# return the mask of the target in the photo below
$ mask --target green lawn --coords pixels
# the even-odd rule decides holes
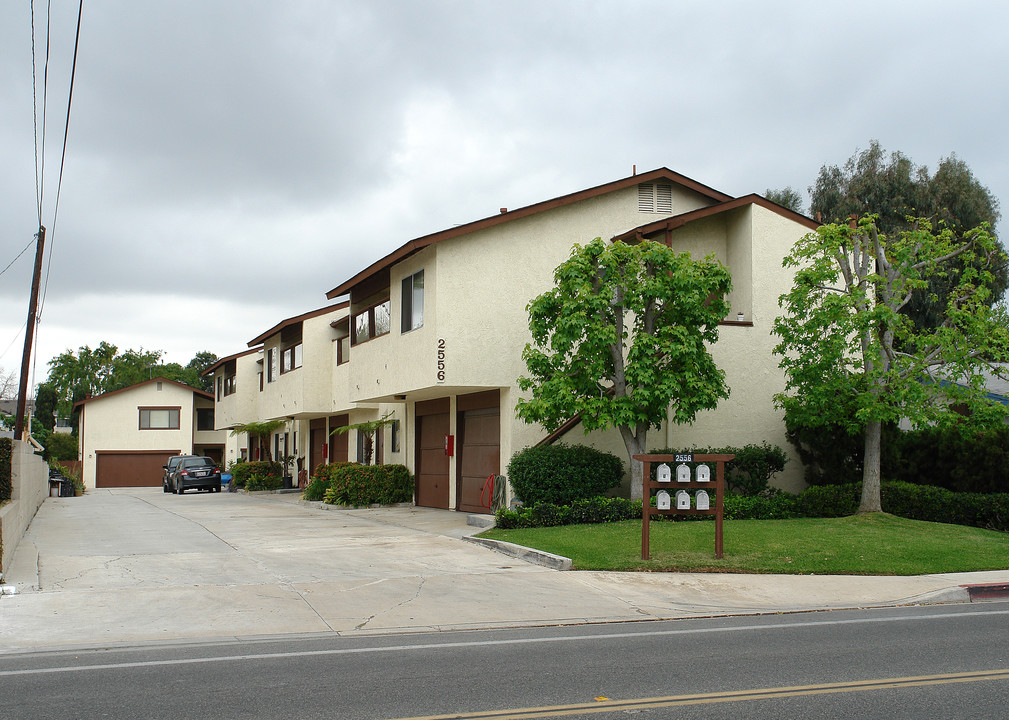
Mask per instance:
[[[1009,534],[963,526],[915,521],[881,513],[832,519],[809,518],[785,520],[727,520],[724,524],[724,556],[720,561],[714,558],[714,521],[651,522],[649,562],[641,559],[641,521],[539,528],[485,531],[482,536],[506,541],[572,558],[574,569],[587,570],[704,571],[753,573],[907,575],[1001,569],[1009,569]]]

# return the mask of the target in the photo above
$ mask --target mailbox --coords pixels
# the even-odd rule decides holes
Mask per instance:
[[[690,482],[691,477],[690,468],[685,464],[679,464],[676,469],[677,478],[677,482]]]
[[[671,499],[669,493],[665,490],[660,490],[656,496],[658,510],[667,510],[671,509]]]
[[[676,494],[676,502],[678,510],[689,510],[691,507],[690,495],[684,490],[679,490]]]
[[[696,502],[696,510],[706,510],[710,509],[709,494],[704,490],[698,490],[695,496]]]
[[[671,482],[671,468],[665,463],[663,463],[657,467],[657,482]]]
[[[704,464],[700,464],[696,469],[696,478],[697,482],[710,482],[711,478],[710,473],[710,468]]]

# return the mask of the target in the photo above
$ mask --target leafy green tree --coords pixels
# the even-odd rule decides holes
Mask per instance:
[[[765,190],[765,198],[792,211],[800,214],[804,214],[804,204],[801,194],[789,185],[784,188],[779,190],[769,189]]]
[[[54,413],[56,413],[59,399],[57,391],[51,384],[43,382],[36,385],[35,412],[35,416],[47,430],[52,431],[55,425],[55,418]]]
[[[214,354],[208,351],[199,351],[194,357],[185,367],[186,375],[186,384],[200,388],[207,392],[213,392],[213,377],[207,377],[203,376],[203,372],[212,365],[217,362],[219,358]]]
[[[687,253],[678,254],[663,244],[647,241],[637,244],[604,243],[599,237],[583,247],[575,246],[570,258],[554,270],[554,288],[534,299],[528,306],[531,340],[523,354],[529,376],[519,378],[519,386],[532,395],[517,402],[517,414],[527,422],[539,422],[551,431],[577,415],[586,431],[617,427],[625,444],[632,471],[631,497],[642,497],[642,466],[631,456],[646,452],[647,431],[668,419],[677,423],[691,422],[699,410],[715,408],[719,399],[729,397],[723,373],[715,364],[706,347],[717,340],[718,325],[730,309],[723,296],[732,288],[729,271],[712,257],[697,261]]]
[[[878,215],[875,225],[879,233],[891,235],[911,228],[910,218],[927,217],[935,228],[941,222],[960,238],[971,229],[986,223],[994,228],[1000,217],[998,200],[974,175],[966,163],[953,154],[940,160],[933,176],[925,166],[918,166],[900,152],[886,154],[877,141],[872,141],[867,149],[856,153],[842,166],[822,166],[814,185],[810,188],[812,217],[819,215],[823,222],[847,222],[850,216]],[[961,261],[951,266],[951,272],[932,276],[927,292],[918,292],[902,310],[920,327],[937,327],[943,323],[947,297],[956,285],[956,271],[963,267]],[[993,275],[991,302],[997,301],[1009,287],[1009,267],[1003,261],[986,269]]]
[[[788,415],[810,429],[837,424],[863,436],[863,487],[859,512],[880,511],[880,462],[882,425],[906,418],[916,425],[954,425],[960,416],[948,409],[953,404],[965,405],[972,413],[972,426],[1001,424],[1008,408],[988,400],[983,371],[990,361],[1009,360],[1009,324],[1003,306],[992,307],[994,270],[1005,258],[986,225],[959,235],[947,228],[934,230],[929,220],[921,217],[907,229],[884,235],[871,214],[852,224],[827,224],[800,240],[783,263],[796,269],[794,288],[779,300],[785,312],[775,320],[774,333],[781,339],[775,350],[786,373],[786,391],[775,398]],[[949,275],[956,280],[947,298],[943,322],[938,327],[921,328],[900,312],[918,294],[928,292],[930,280]]]

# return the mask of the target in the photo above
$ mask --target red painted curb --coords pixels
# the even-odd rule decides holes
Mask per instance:
[[[1009,583],[994,583],[989,584],[962,585],[968,592],[971,601],[980,600],[1009,598]]]

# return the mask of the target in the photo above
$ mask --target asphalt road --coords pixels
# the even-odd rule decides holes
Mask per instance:
[[[645,718],[842,718],[1003,718],[1009,705],[1009,602],[981,604],[896,608],[526,629],[348,637],[322,636],[287,637],[249,642],[169,644],[98,650],[0,655],[0,695],[6,709],[18,717],[119,718],[343,718],[358,720],[429,717],[464,718],[614,718],[632,714]]]

